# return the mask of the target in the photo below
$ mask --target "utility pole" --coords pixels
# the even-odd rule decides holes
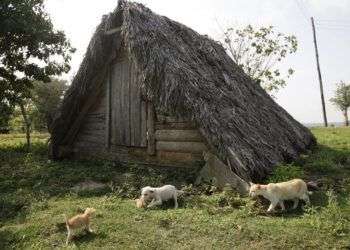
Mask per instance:
[[[323,112],[324,126],[327,127],[328,125],[326,111],[324,98],[323,87],[321,72],[320,68],[319,59],[318,49],[317,44],[316,33],[315,28],[314,19],[315,18],[311,17],[311,21],[313,32],[314,43],[315,51],[317,66],[318,75],[320,87],[321,99]]]

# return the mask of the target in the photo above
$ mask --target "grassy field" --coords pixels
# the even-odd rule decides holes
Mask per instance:
[[[95,233],[78,232],[73,241],[67,248],[93,249],[273,249],[350,249],[350,128],[313,128],[313,132],[318,139],[319,145],[296,161],[287,165],[279,166],[269,180],[280,181],[295,177],[299,177],[309,180],[320,180],[323,184],[321,190],[314,192],[311,196],[312,207],[300,207],[296,210],[269,215],[264,212],[268,205],[263,201],[238,197],[232,190],[216,191],[208,185],[195,188],[188,184],[194,179],[194,172],[173,171],[169,173],[156,169],[98,161],[60,162],[48,162],[46,146],[47,135],[34,135],[32,151],[25,153],[24,135],[0,135],[0,249],[39,249],[66,248],[65,241],[66,233],[63,214],[73,215],[87,207],[94,207],[98,210],[92,224]],[[138,194],[140,186],[154,184],[173,183],[187,190],[187,194],[180,201],[180,208],[175,211],[169,203],[160,208],[144,210],[135,208],[133,200]],[[85,180],[108,183],[108,187],[95,191],[86,192],[73,191],[71,187]]]

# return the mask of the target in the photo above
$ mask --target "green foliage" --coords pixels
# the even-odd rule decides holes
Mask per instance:
[[[267,182],[270,183],[274,183],[281,182],[296,178],[302,178],[304,177],[304,173],[303,169],[299,166],[296,166],[292,164],[286,164],[288,165],[283,165],[277,166],[274,170],[273,174],[269,177]]]
[[[12,112],[13,114],[14,107],[9,103],[5,101],[1,101],[0,99],[0,134],[9,132],[9,123]]]
[[[348,116],[348,110],[350,107],[350,86],[349,84],[345,84],[342,80],[341,82],[337,84],[337,89],[336,89],[334,97],[329,100],[337,107],[337,108],[343,112],[345,121],[345,125],[347,126],[349,125]]]
[[[34,87],[32,91],[32,99],[34,108],[31,114],[31,119],[33,122],[36,130],[42,131],[48,128],[48,125],[51,123],[65,92],[68,88],[67,82],[62,80],[54,79],[52,81],[47,83],[41,82],[34,82]]]
[[[11,133],[12,132],[18,133],[23,132],[25,132],[26,128],[26,126],[25,122],[23,118],[23,115],[18,105],[17,104],[14,108],[12,115],[10,117],[9,125]],[[23,106],[25,109],[27,113],[27,117],[29,122],[30,122],[30,132],[37,129],[37,124],[35,118],[36,115],[35,108],[32,101],[30,99],[26,99],[22,101]]]
[[[335,236],[342,237],[349,233],[349,229],[348,225],[350,221],[350,214],[344,212],[339,205],[338,198],[335,192],[331,189],[326,192],[327,201],[327,205],[318,209],[315,207],[311,207],[307,209],[307,213],[305,215],[306,218],[310,218],[311,224],[317,231],[322,232],[331,236]]]
[[[50,81],[50,77],[69,71],[70,69],[69,63],[71,59],[71,55],[74,51],[63,32],[55,30],[50,18],[46,12],[44,6],[44,0],[1,0],[0,5],[0,102],[4,102],[19,105],[25,126],[28,151],[30,148],[30,139],[31,121],[25,106],[29,103],[34,80],[46,82]]]
[[[55,79],[52,81],[47,83],[39,82],[33,82],[32,97],[33,98],[25,100],[24,104],[30,124],[31,131],[44,132],[48,130],[48,126],[51,122],[55,113],[57,110],[64,94],[68,87],[66,81]],[[9,120],[8,125],[11,131],[16,132],[25,132],[25,124],[19,107],[16,107],[12,112]]]
[[[298,45],[296,37],[293,35],[287,35],[275,31],[272,26],[256,28],[249,25],[242,29],[227,28],[224,34],[224,45],[227,50],[233,59],[250,77],[256,81],[269,92],[276,91],[285,86],[286,82],[285,78],[289,78],[294,72],[294,70],[290,68],[284,77],[278,68],[278,64],[289,54],[295,53]]]
[[[341,82],[337,84],[337,89],[336,89],[334,98],[332,98],[329,100],[335,104],[341,111],[347,110],[350,106],[350,85],[346,84],[342,81]]]
[[[44,8],[44,0],[30,0],[26,1],[14,0],[4,0],[0,2],[0,73],[0,100],[5,100],[16,103],[20,102],[25,98],[30,98],[30,90],[32,87],[32,80],[38,80],[46,82],[50,81],[50,76],[57,75],[63,72],[69,72],[70,53],[74,51],[62,31],[56,31],[53,27],[52,23]]]
[[[9,127],[11,132],[20,133],[24,133],[25,131],[24,125],[23,122],[23,118],[21,114],[19,109],[16,107],[10,117],[9,123]]]

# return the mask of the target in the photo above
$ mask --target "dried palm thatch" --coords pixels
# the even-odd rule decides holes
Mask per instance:
[[[223,161],[228,163],[233,171],[246,180],[264,178],[276,164],[293,159],[316,142],[310,131],[294,119],[267,94],[261,87],[250,79],[231,59],[220,44],[179,23],[154,13],[143,5],[133,2],[119,1],[118,7],[111,13],[103,18],[89,45],[84,59],[65,97],[59,113],[52,124],[52,141],[51,154],[54,159],[59,157],[58,147],[70,145],[84,115],[86,103],[91,102],[97,98],[109,64],[122,45],[127,51],[129,56],[137,65],[139,82],[144,98],[152,102],[158,110],[189,117],[196,122],[201,133],[205,138],[211,150]],[[117,28],[121,31],[108,35],[108,31]]]

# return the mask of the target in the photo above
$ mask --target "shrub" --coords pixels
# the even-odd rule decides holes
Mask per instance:
[[[277,166],[272,174],[268,179],[268,183],[273,182],[273,183],[285,181],[296,178],[303,178],[304,176],[304,172],[302,168],[298,166],[296,166],[292,164],[286,164],[288,165],[283,165]]]

